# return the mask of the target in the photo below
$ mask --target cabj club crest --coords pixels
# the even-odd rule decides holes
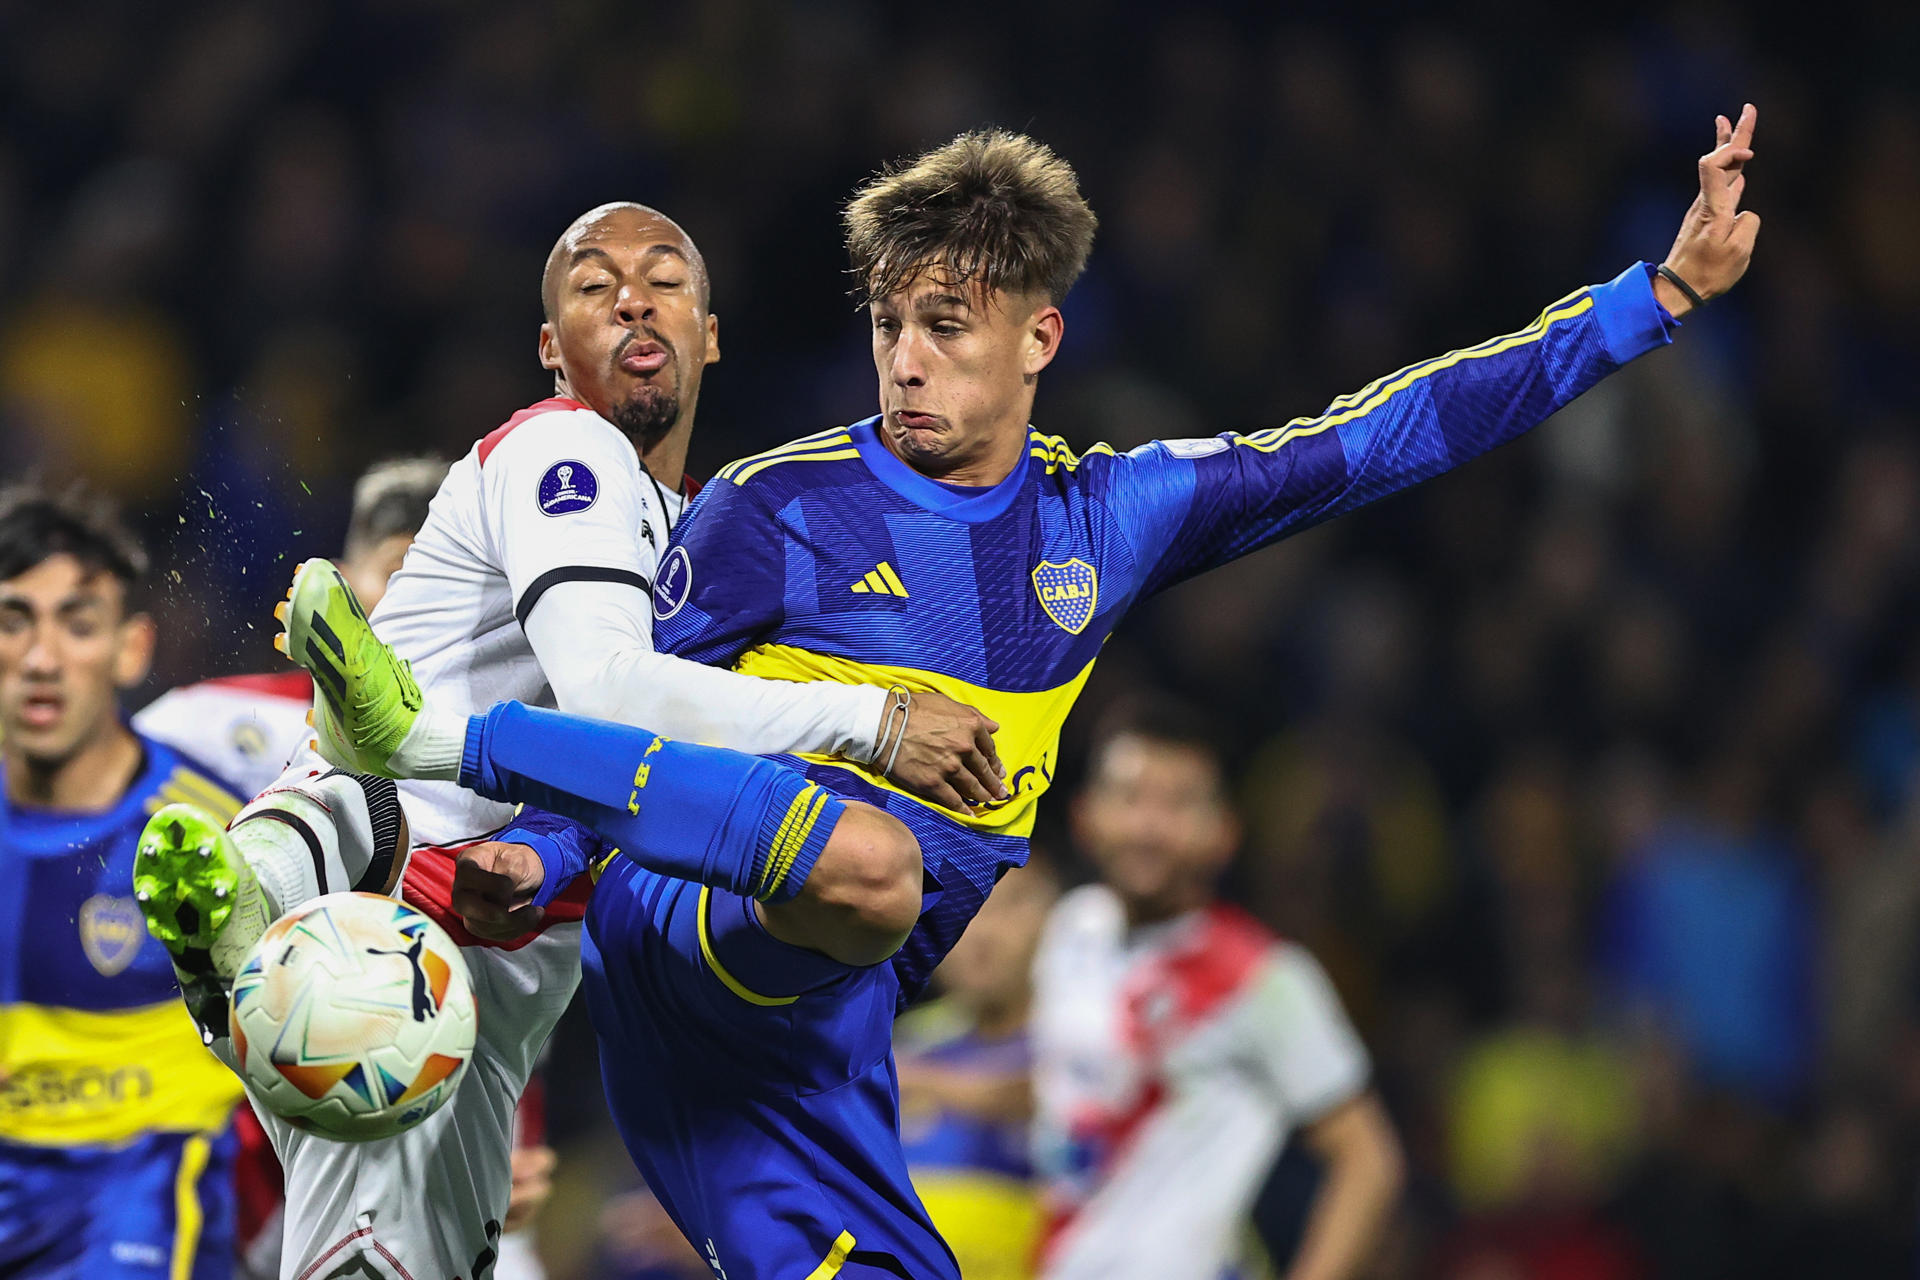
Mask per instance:
[[[96,894],[84,901],[79,912],[78,925],[83,951],[92,965],[105,977],[117,976],[132,963],[147,935],[142,918],[133,899]]]
[[[1042,560],[1032,572],[1033,583],[1041,605],[1056,624],[1074,635],[1082,632],[1094,616],[1097,605],[1097,575],[1093,566],[1077,557],[1063,563]]]

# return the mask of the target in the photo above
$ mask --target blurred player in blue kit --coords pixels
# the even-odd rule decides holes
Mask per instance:
[[[102,509],[24,489],[0,498],[0,863],[0,1275],[48,1280],[154,1277],[220,1280],[231,1273],[233,1216],[231,1112],[241,1096],[238,1080],[206,1050],[183,1004],[167,953],[145,930],[130,887],[136,841],[149,815],[166,803],[189,801],[225,819],[240,806],[229,787],[159,742],[127,727],[118,695],[143,679],[155,644],[154,622],[138,606],[146,565],[143,551]]]
[[[317,627],[296,586],[288,649],[314,668],[341,767],[453,780],[490,799],[534,804],[584,822],[621,853],[590,860],[597,877],[582,944],[584,981],[615,1119],[648,1184],[718,1277],[954,1279],[960,1271],[913,1188],[900,1144],[891,1026],[1007,869],[1024,863],[1036,805],[1052,780],[1061,725],[1108,636],[1135,603],[1192,575],[1448,470],[1520,434],[1626,363],[1671,341],[1677,318],[1734,285],[1747,268],[1759,220],[1738,208],[1755,120],[1749,107],[1700,162],[1700,191],[1665,261],[1568,294],[1519,331],[1391,373],[1314,415],[1266,430],[1079,453],[1028,425],[1039,376],[1057,354],[1066,327],[1058,306],[1084,266],[1096,224],[1070,168],[1039,142],[999,132],[967,134],[867,183],[846,209],[849,252],[869,309],[881,412],[725,467],[680,523],[654,581],[655,636],[671,652],[752,675],[883,687],[941,693],[992,718],[1005,782],[953,817],[906,793],[879,770],[823,757],[752,758],[508,702],[469,720],[435,708],[366,627]],[[536,923],[545,900],[589,862],[528,848],[505,850],[468,885],[508,923]]]

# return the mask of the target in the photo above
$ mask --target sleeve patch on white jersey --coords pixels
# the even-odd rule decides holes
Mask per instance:
[[[547,516],[561,516],[584,511],[593,506],[599,494],[598,479],[584,462],[570,459],[556,463],[547,469],[540,481],[537,494],[539,509]]]
[[[678,613],[690,597],[692,581],[690,555],[685,545],[673,547],[662,562],[656,575],[653,597],[655,619],[663,620],[671,618]]]

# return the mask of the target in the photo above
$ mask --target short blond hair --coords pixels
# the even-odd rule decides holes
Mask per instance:
[[[1098,220],[1082,196],[1074,170],[1041,141],[1000,130],[967,132],[905,164],[892,165],[854,192],[843,217],[856,295],[865,301],[892,295],[928,267],[940,267],[958,284],[1022,294],[1041,294],[1059,304],[1085,267]]]

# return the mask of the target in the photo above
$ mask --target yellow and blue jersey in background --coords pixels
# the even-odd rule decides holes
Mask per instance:
[[[920,923],[891,963],[855,970],[771,938],[749,901],[613,860],[597,882],[583,943],[584,980],[616,1122],[651,1188],[688,1236],[729,1277],[956,1277],[959,1270],[914,1191],[900,1147],[890,1033],[895,1013],[921,989],[1006,868],[1024,863],[1036,805],[1052,781],[1061,726],[1107,637],[1135,603],[1193,574],[1449,469],[1523,432],[1627,361],[1671,339],[1643,263],[1609,283],[1577,291],[1518,332],[1406,368],[1336,401],[1322,414],[1259,432],[1153,443],[1123,454],[1098,444],[1078,455],[1061,440],[1032,430],[1014,472],[990,488],[949,487],[912,470],[881,443],[873,419],[815,434],[724,468],[680,522],[654,585],[656,641],[664,651],[765,677],[901,686],[945,693],[994,718],[1012,797],[962,818],[915,800],[875,773],[826,757],[788,760],[837,794],[883,806],[920,840],[927,880]]]
[[[1041,1237],[1042,1211],[1029,1152],[1028,1128],[1024,1122],[988,1119],[947,1109],[915,1114],[902,1109],[901,1140],[913,1181],[931,1218],[951,1248],[966,1280],[1031,1280]],[[982,1077],[1028,1076],[1031,1070],[1031,1045],[1024,1031],[997,1037],[982,1034],[967,1013],[949,999],[926,1003],[904,1014],[894,1029],[898,1055],[947,1070]]]
[[[233,1211],[231,1114],[242,1093],[238,1079],[207,1050],[180,997],[167,954],[147,933],[130,889],[135,843],[148,816],[166,802],[189,801],[229,819],[240,804],[228,788],[156,741],[141,739],[145,762],[123,798],[105,813],[76,815],[9,804],[0,778],[0,1276],[219,1280],[231,1273]]]

